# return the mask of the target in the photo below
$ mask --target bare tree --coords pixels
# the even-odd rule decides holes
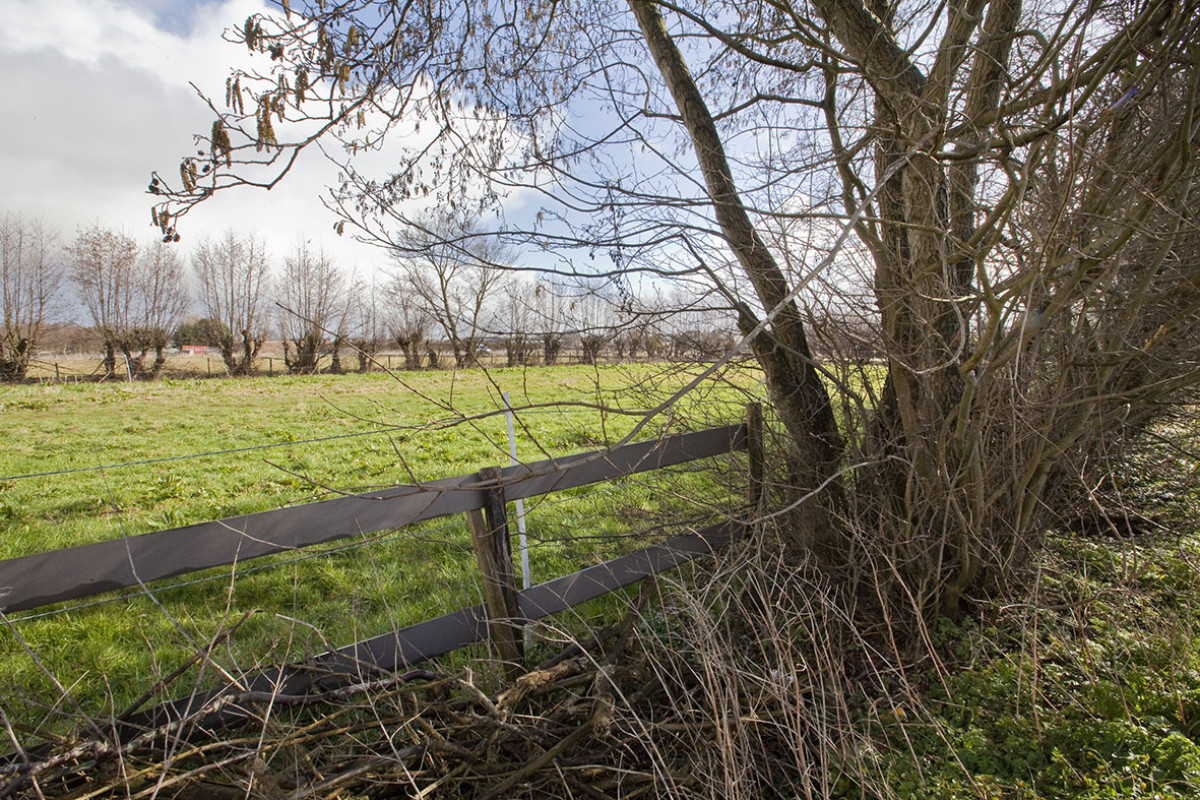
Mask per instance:
[[[218,346],[227,370],[233,376],[253,375],[256,358],[267,334],[269,316],[267,307],[270,278],[270,269],[264,244],[253,236],[240,236],[228,229],[219,239],[202,241],[192,253],[191,260],[199,291],[199,299],[208,318],[219,321],[224,327],[220,334]]]
[[[132,326],[121,340],[120,346],[133,372],[147,378],[157,378],[165,364],[167,346],[189,302],[183,262],[178,250],[158,239],[142,250],[135,272],[132,289],[134,294]],[[153,352],[153,360],[148,367],[145,358]]]
[[[347,319],[348,342],[355,354],[358,364],[357,369],[361,374],[370,371],[380,350],[390,337],[389,323],[386,319],[387,309],[386,293],[373,276],[370,280],[357,280],[349,290],[347,304],[348,308]]]
[[[679,361],[713,361],[731,353],[737,342],[736,323],[732,309],[722,303],[720,295],[701,287],[679,286],[659,301],[660,314],[650,317],[663,337],[659,345],[672,360]]]
[[[533,300],[537,288],[532,281],[517,277],[510,276],[504,281],[500,293],[500,306],[496,315],[498,331],[503,336],[506,355],[506,367],[526,366],[531,363],[534,354],[538,348],[535,338],[536,310]]]
[[[567,326],[567,308],[570,302],[565,299],[561,288],[551,283],[539,281],[534,290],[535,316],[535,325],[540,334],[543,364],[550,366],[557,364],[562,348]]]
[[[400,348],[404,356],[406,370],[420,370],[426,353],[431,322],[430,315],[422,298],[414,291],[406,274],[402,273],[393,277],[388,287],[388,306],[387,325],[392,339]],[[429,366],[434,369],[437,365],[435,359]]]
[[[405,228],[397,239],[394,255],[403,271],[408,288],[423,301],[425,311],[441,330],[452,351],[456,369],[475,365],[492,313],[489,302],[501,279],[501,265],[506,253],[476,227],[478,221],[463,213],[439,213]]]
[[[157,241],[140,252],[136,241],[126,235],[98,227],[82,230],[68,250],[71,259],[70,274],[83,303],[103,341],[105,376],[111,378],[117,375],[117,354],[123,356],[124,366],[131,378],[156,378],[166,361],[165,350],[187,302],[182,262],[175,250]],[[152,354],[154,359],[148,364],[146,359]]]
[[[575,335],[580,349],[580,361],[591,366],[597,364],[603,351],[616,335],[617,329],[616,309],[613,301],[598,283],[586,283],[569,298],[566,311],[569,326]]]
[[[345,275],[322,250],[313,250],[307,242],[301,242],[286,259],[278,289],[279,305],[279,324],[284,344],[284,359],[290,373],[297,374],[314,374],[319,371],[321,358],[327,354],[336,355],[336,349],[346,335],[347,304]]]
[[[636,361],[642,357],[651,362],[673,355],[676,337],[671,333],[681,326],[686,327],[691,323],[681,322],[683,318],[694,317],[694,311],[685,297],[682,287],[677,287],[672,291],[665,293],[662,286],[652,285],[646,292],[623,291],[617,311],[617,334],[613,341],[613,349],[618,359]],[[716,315],[707,323],[717,324],[722,330],[729,331],[728,308],[725,313]]]
[[[118,343],[129,315],[131,286],[137,257],[137,243],[131,238],[97,226],[80,232],[68,250],[71,258],[70,275],[103,343],[103,367],[107,378],[115,377]]]
[[[40,335],[50,304],[58,290],[62,266],[55,253],[57,234],[40,220],[28,220],[16,214],[6,213],[0,220],[0,298],[3,302],[4,328],[0,348],[0,381],[20,381],[25,378],[31,359],[36,355]]]

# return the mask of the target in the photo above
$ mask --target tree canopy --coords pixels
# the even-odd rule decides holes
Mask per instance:
[[[271,186],[283,179],[300,151],[328,140],[341,142],[343,182],[328,198],[344,228],[385,245],[398,245],[429,206],[498,211],[496,225],[465,235],[493,238],[529,254],[532,267],[627,280],[637,273],[701,286],[732,314],[762,370],[789,447],[774,513],[780,540],[799,560],[813,553],[876,596],[900,597],[919,616],[957,611],[969,596],[1004,589],[1058,512],[1090,501],[1109,472],[1110,444],[1135,434],[1197,381],[1196,155],[1200,142],[1200,17],[1195,0],[966,0],[902,3],[849,0],[536,2],[347,0],[281,7],[278,14],[251,17],[228,35],[262,56],[261,71],[232,73],[201,154],[183,159],[177,181],[154,176],[155,222],[169,239],[191,206],[235,185]],[[815,359],[813,348],[815,307],[861,322],[855,334],[873,358]],[[384,175],[362,174],[354,157],[389,137],[405,141],[405,155]]]

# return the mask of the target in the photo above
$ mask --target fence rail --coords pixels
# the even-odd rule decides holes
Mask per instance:
[[[135,586],[175,576],[356,536],[402,527],[420,521],[484,508],[486,487],[477,474],[415,484],[202,523],[0,561],[0,605],[9,613]],[[502,468],[500,482],[506,500],[528,498],[746,448],[745,425],[733,425],[600,451]]]
[[[252,676],[236,689],[229,687],[197,693],[120,720],[119,734],[124,739],[186,719],[190,729],[212,732],[248,716],[236,703],[224,704],[219,700],[241,694],[254,695],[267,694],[285,699],[334,688],[385,673],[392,673],[490,638],[493,623],[486,605],[477,605],[324,653],[301,664],[284,665]],[[727,521],[532,587],[517,594],[522,621],[539,620],[720,550],[743,533],[743,524]]]
[[[391,672],[490,638],[509,667],[518,669],[523,656],[518,630],[528,621],[544,618],[719,549],[742,533],[743,523],[729,520],[517,592],[514,579],[505,504],[513,501],[743,450],[750,452],[750,505],[761,503],[761,410],[751,405],[748,423],[665,437],[652,441],[504,468],[492,467],[473,474],[350,496],[0,561],[0,605],[8,612],[30,609],[272,554],[399,527],[441,516],[466,513],[484,586],[484,603],[336,649],[299,664],[285,665],[248,677],[236,691],[296,695],[385,671]],[[235,687],[225,687],[165,704],[119,721],[122,737],[186,719],[195,730],[208,730],[245,715],[235,705],[223,704]]]

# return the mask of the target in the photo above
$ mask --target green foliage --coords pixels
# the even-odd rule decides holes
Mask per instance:
[[[934,645],[952,659],[946,679],[929,687],[923,708],[908,714],[881,713],[875,731],[879,743],[872,759],[898,798],[1046,798],[1084,800],[1107,798],[1186,798],[1200,795],[1200,642],[1194,635],[1195,616],[1200,609],[1200,546],[1192,539],[1126,545],[1064,538],[1053,542],[1042,570],[1042,592],[1036,604],[1008,607],[983,623],[942,620],[934,634]],[[843,797],[861,797],[847,782]]]
[[[214,347],[220,347],[223,341],[231,339],[231,334],[227,326],[218,319],[202,318],[193,322],[181,324],[176,330],[173,337],[174,343],[179,346],[192,345]]]

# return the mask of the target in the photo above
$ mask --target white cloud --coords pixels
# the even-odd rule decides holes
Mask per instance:
[[[246,50],[221,41],[222,30],[240,24],[248,15],[269,10],[260,0],[229,0],[217,3],[199,3],[179,8],[169,3],[131,3],[108,0],[58,0],[48,12],[46,4],[24,0],[2,0],[6,25],[0,29],[0,52],[20,54],[51,50],[65,60],[81,63],[95,70],[105,69],[113,63],[146,72],[170,88],[186,88],[189,80],[199,82],[206,91],[223,85],[225,71],[234,60],[247,64]],[[164,23],[187,31],[186,36],[160,26]]]
[[[220,98],[230,66],[250,58],[245,48],[221,41],[220,32],[265,7],[257,0],[230,0],[200,4],[168,0],[61,0],[52,4],[22,0],[0,0],[0,75],[0,107],[6,122],[0,128],[0,209],[44,217],[70,239],[77,227],[97,223],[148,239],[155,233],[150,223],[151,196],[144,192],[153,169],[172,176],[180,157],[194,149],[192,135],[209,129],[212,115],[188,82]],[[187,240],[228,227],[261,234],[280,257],[301,237],[323,246],[343,264],[368,268],[385,260],[378,251],[332,233],[334,218],[318,201],[326,186],[336,182],[336,169],[315,153],[306,153],[288,179],[272,192],[250,189],[228,192],[194,210],[184,222],[182,233]]]

